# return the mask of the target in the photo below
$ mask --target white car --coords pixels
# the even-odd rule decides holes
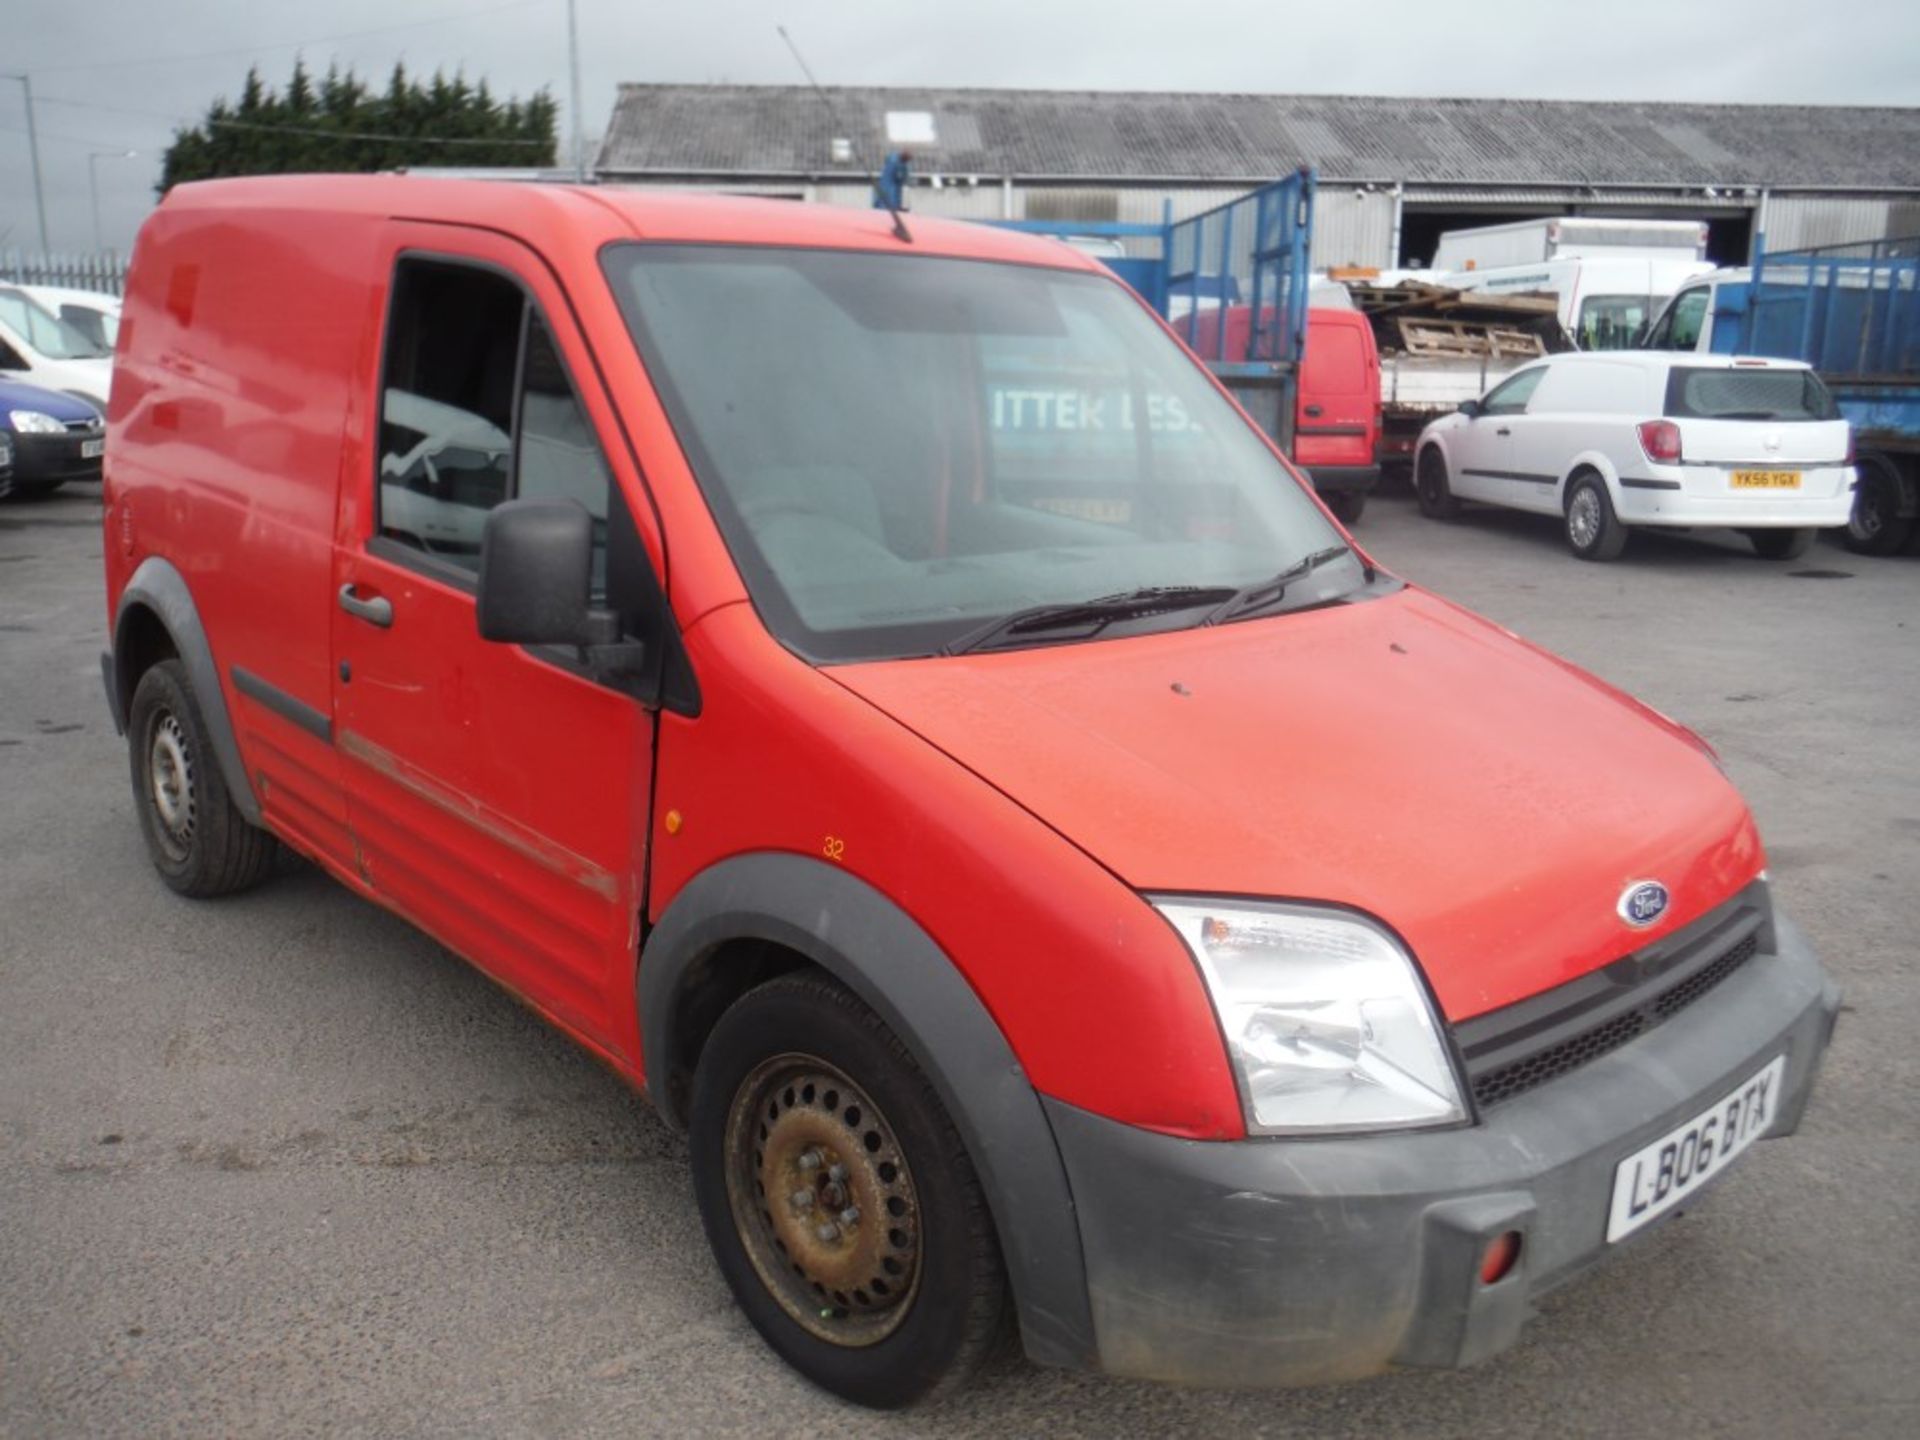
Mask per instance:
[[[1635,526],[1726,527],[1743,531],[1763,558],[1790,559],[1805,553],[1817,529],[1846,523],[1854,480],[1851,432],[1819,377],[1801,363],[1717,355],[1631,351],[1557,354],[1517,370],[1481,398],[1427,425],[1416,444],[1415,488],[1423,514],[1449,520],[1467,500],[1562,517],[1569,546],[1583,560],[1616,559]]]
[[[0,376],[77,396],[104,414],[111,385],[112,348],[95,340],[59,318],[18,285],[0,284]]]
[[[80,333],[110,355],[116,345],[122,306],[121,297],[103,292],[66,287],[30,284],[20,284],[13,287]]]

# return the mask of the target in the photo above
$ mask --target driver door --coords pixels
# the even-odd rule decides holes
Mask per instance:
[[[1524,413],[1528,401],[1546,373],[1545,364],[1536,364],[1513,374],[1486,394],[1479,410],[1451,443],[1454,473],[1451,483],[1456,496],[1510,507],[1522,498],[1521,492],[1526,488],[1525,473],[1518,464],[1513,420]]]
[[[611,1018],[627,1009],[644,862],[655,715],[638,700],[559,655],[480,639],[474,597],[486,512],[512,496],[571,497],[596,518],[596,598],[616,609],[651,576],[625,497],[641,493],[611,413],[564,297],[539,258],[506,237],[454,227],[394,224],[385,251],[392,282],[363,462],[343,480],[333,582],[334,712],[346,783],[355,865],[374,894],[592,1044],[621,1055],[632,1047]]]

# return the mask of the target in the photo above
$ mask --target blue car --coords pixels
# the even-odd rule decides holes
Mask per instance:
[[[0,380],[0,495],[44,493],[72,480],[99,480],[104,452],[104,422],[99,412],[86,400],[41,387]],[[3,456],[11,450],[11,471]]]

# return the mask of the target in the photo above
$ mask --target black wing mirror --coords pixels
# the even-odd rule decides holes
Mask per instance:
[[[592,520],[583,507],[572,501],[522,499],[504,502],[489,512],[483,531],[478,587],[477,619],[480,635],[487,640],[527,645],[590,643],[589,626],[592,536]]]
[[[572,500],[517,499],[502,503],[489,512],[483,529],[476,612],[479,634],[486,640],[523,645],[564,645],[578,648],[581,661],[602,674],[639,674],[645,647],[623,639],[617,614],[591,606],[593,520],[582,506]]]
[[[1457,408],[1459,413],[1471,419],[1476,418],[1484,412],[1481,401],[1477,399],[1469,399],[1461,402]]]

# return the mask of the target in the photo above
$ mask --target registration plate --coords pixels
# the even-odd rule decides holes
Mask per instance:
[[[99,458],[103,455],[104,447],[104,441],[100,439],[82,441],[80,454],[82,458],[87,459]]]
[[[1731,477],[1731,488],[1755,490],[1798,490],[1801,485],[1801,473],[1793,470],[1735,470]]]
[[[1616,1168],[1607,1236],[1609,1244],[1623,1238],[1699,1192],[1706,1183],[1770,1128],[1780,1098],[1786,1061],[1784,1054],[1704,1111],[1621,1162]]]

